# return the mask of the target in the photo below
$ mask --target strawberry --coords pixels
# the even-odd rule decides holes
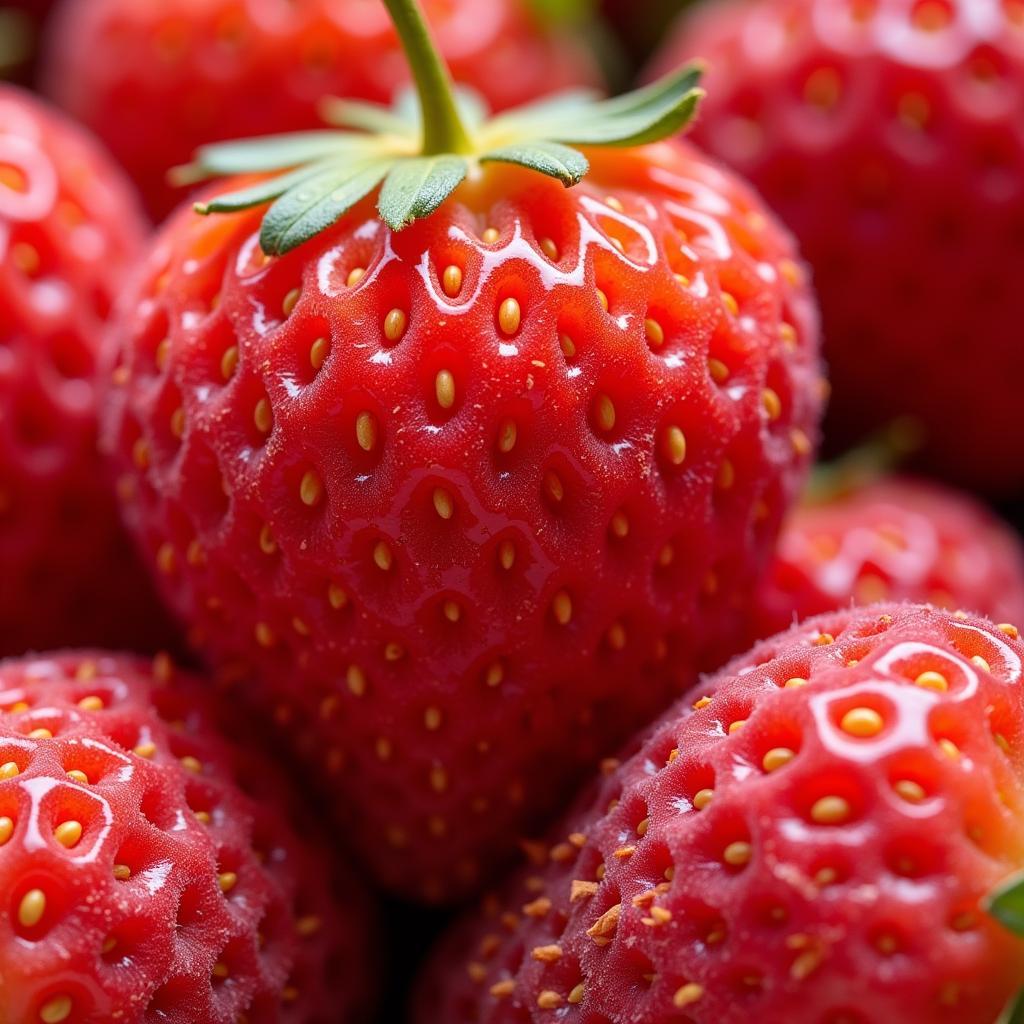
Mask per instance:
[[[43,71],[44,89],[62,106],[88,125],[103,139],[142,189],[151,215],[160,220],[182,196],[165,181],[169,168],[188,160],[197,146],[225,138],[318,127],[317,103],[327,94],[390,103],[396,89],[407,81],[406,66],[383,4],[376,0],[191,0],[170,7],[162,0],[91,0],[63,5],[48,35]],[[527,0],[425,0],[441,46],[461,81],[477,90],[497,110],[573,85],[598,86],[601,77],[591,55],[577,40],[545,31],[530,13]]]
[[[427,156],[381,157],[383,145],[415,153],[420,129],[360,104],[348,113],[388,125],[389,139],[331,132],[213,148],[201,155],[208,167],[292,165],[302,152],[315,164],[208,198],[202,211],[232,211],[278,197],[272,207],[208,220],[184,210],[157,236],[138,287],[119,312],[118,386],[109,397],[105,439],[132,496],[124,510],[169,599],[206,653],[232,675],[261,677],[263,693],[245,689],[286,723],[352,822],[352,838],[383,885],[420,899],[445,901],[473,888],[509,835],[553,806],[573,776],[690,683],[699,660],[735,640],[737,602],[764,560],[810,455],[819,401],[815,314],[791,244],[748,189],[679,143],[589,152],[591,176],[573,188],[588,166],[580,152],[533,131],[577,142],[630,141],[677,128],[697,100],[687,71],[645,94],[596,105],[565,97],[470,130],[451,100],[442,66],[413,48],[418,74],[440,76],[424,87]],[[422,24],[408,0],[390,0],[403,31]],[[367,196],[384,177],[377,214]],[[480,160],[462,183],[467,151]]]
[[[219,710],[198,680],[181,675],[164,655],[151,662],[120,655],[75,653],[0,662],[0,882],[7,902],[0,927],[0,1003],[5,1021],[81,1024],[171,1022],[217,1024],[246,1020],[303,1024],[346,1024],[363,1019],[372,932],[367,904],[355,880],[328,866],[327,849],[305,825],[300,840],[281,779],[260,747],[233,744],[218,733]]]
[[[927,601],[944,608],[966,608],[997,620],[1024,622],[1024,550],[1018,535],[972,497],[939,485],[909,478],[882,478],[818,499],[812,498],[794,510],[782,532],[773,565],[761,584],[755,604],[752,639],[768,636],[801,619],[854,603],[865,604],[880,600]]]
[[[129,187],[114,164],[84,132],[19,89],[0,86],[0,655],[49,646],[89,643],[119,643],[152,647],[168,639],[167,623],[119,525],[115,500],[96,451],[95,366],[107,312],[142,244],[142,224]]]
[[[709,99],[694,138],[708,150],[748,176],[796,234],[815,272],[834,391],[825,433],[835,448],[904,412],[919,418],[928,435],[919,463],[929,471],[992,492],[1014,492],[1024,487],[1024,414],[1016,386],[1024,372],[1024,349],[1019,343],[1024,301],[1015,273],[1024,239],[1024,148],[1016,120],[1024,101],[1024,5],[1014,0],[760,0],[708,5],[671,38],[653,64],[657,71],[698,53],[710,63]]]
[[[678,704],[640,738],[623,764],[614,763],[553,834],[555,844],[530,846],[535,861],[445,939],[422,985],[417,1010],[422,1024],[521,1024],[566,1019],[594,1024],[868,1024],[991,1024],[1024,977],[1024,944],[983,911],[991,893],[1024,864],[1024,695],[1020,673],[1024,649],[1016,628],[924,606],[878,605],[824,615],[755,647]],[[1012,905],[1019,891],[1009,890],[998,901]]]

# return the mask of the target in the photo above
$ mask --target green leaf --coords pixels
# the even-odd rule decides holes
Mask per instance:
[[[588,160],[578,151],[554,142],[537,141],[505,146],[486,153],[480,157],[480,162],[497,161],[521,165],[561,181],[567,187],[575,186],[584,177],[589,168]]]
[[[552,131],[571,123],[574,117],[578,118],[585,107],[598,101],[600,95],[590,90],[575,89],[563,91],[511,110],[496,117],[482,127],[481,144],[496,146],[520,139],[526,134],[532,139],[551,135]]]
[[[276,256],[292,250],[328,227],[376,187],[392,165],[393,160],[379,159],[327,169],[301,182],[277,199],[264,218],[260,238],[263,251]]]
[[[321,101],[319,108],[321,116],[327,123],[338,127],[379,134],[388,134],[414,137],[418,129],[418,117],[408,117],[408,112],[384,107],[380,105],[361,101],[334,97],[328,97]]]
[[[1010,1001],[1002,1012],[996,1023],[997,1024],[1024,1024],[1024,989],[1014,997]]]
[[[321,162],[303,167],[291,172],[269,178],[249,187],[215,196],[207,201],[194,204],[195,211],[204,215],[212,213],[235,212],[257,206],[273,200],[298,184],[329,167],[329,163]]]
[[[632,146],[660,140],[681,130],[692,118],[698,103],[705,93],[698,86],[702,73],[702,67],[690,66],[641,90],[592,105],[582,111],[573,121],[553,131],[553,137],[567,144],[610,146]]]
[[[987,911],[1006,928],[1019,936],[1024,937],[1024,871],[1011,876],[991,892],[987,897],[986,906]]]
[[[578,25],[595,15],[595,0],[528,0],[528,7],[541,25],[547,28],[556,28],[568,25]]]
[[[467,171],[466,159],[457,156],[441,155],[403,160],[395,164],[385,179],[378,201],[378,210],[387,224],[396,231],[433,212],[465,178]]]
[[[324,130],[263,137],[223,143],[202,147],[197,151],[194,163],[206,176],[214,176],[264,172],[285,169],[331,157],[366,155],[381,149],[380,144],[370,136],[342,134],[336,131]]]

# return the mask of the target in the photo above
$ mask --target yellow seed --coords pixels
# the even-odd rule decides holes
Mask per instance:
[[[366,274],[366,268],[359,266],[352,268],[349,272],[346,279],[346,285],[349,287],[353,287],[359,283]]]
[[[486,244],[492,244],[497,241],[500,236],[499,231],[493,227],[487,227],[484,231],[481,237]]]
[[[746,719],[739,719],[741,720],[736,720],[730,723],[728,730],[729,734],[734,734],[744,727],[746,723]]]
[[[71,997],[64,995],[59,995],[47,1001],[40,1010],[39,1015],[42,1024],[60,1024],[70,1016],[73,1008],[73,1003]]]
[[[985,672],[991,672],[991,667],[987,660],[979,655],[974,655],[970,660],[973,665]]]
[[[927,794],[923,787],[918,783],[912,780],[906,779],[896,781],[893,785],[893,789],[900,797],[908,802],[914,803],[918,803],[924,800]]]
[[[704,995],[704,988],[699,984],[691,982],[683,985],[676,990],[673,997],[673,1004],[676,1008],[681,1009],[698,1001]]]
[[[226,871],[218,874],[218,885],[222,892],[226,894],[232,891],[235,887],[238,881],[237,874],[231,871]]]
[[[612,533],[619,539],[623,539],[629,535],[629,522],[625,512],[620,510],[613,514],[610,525]]]
[[[875,737],[884,728],[884,719],[876,710],[868,707],[855,707],[844,714],[840,722],[840,728],[845,732],[851,735],[863,738]]]
[[[131,876],[131,870],[127,865],[121,864],[115,864],[113,867],[112,874],[115,879],[121,881],[127,881]]]
[[[205,552],[200,542],[194,539],[189,544],[186,554],[186,559],[189,565],[199,566],[205,563]]]
[[[48,729],[43,727],[34,729],[28,733],[28,738],[39,740],[52,739],[52,732]]]
[[[671,565],[674,559],[674,547],[670,544],[665,544],[660,550],[658,556],[658,565],[664,569]]]
[[[548,494],[556,503],[560,503],[564,498],[565,493],[563,484],[558,474],[552,470],[548,470],[545,474],[544,479],[544,483],[545,489]]]
[[[33,888],[26,892],[19,903],[18,920],[23,927],[30,928],[38,924],[45,913],[47,903],[45,894],[41,889]]]
[[[359,666],[351,665],[348,669],[346,675],[346,682],[351,693],[356,696],[361,696],[366,692],[367,686],[367,679],[365,673]]]
[[[708,371],[714,381],[719,384],[723,383],[729,378],[729,370],[725,363],[716,358],[709,358],[707,362]]]
[[[272,628],[266,622],[258,622],[254,628],[254,636],[260,647],[267,648],[273,647],[276,641],[276,637]]]
[[[301,289],[296,287],[292,289],[286,294],[282,303],[282,311],[285,317],[289,317],[293,311],[299,299],[301,293]]]
[[[667,428],[664,435],[664,447],[665,453],[673,465],[680,466],[686,458],[687,448],[686,439],[683,432],[678,426],[672,425]]]
[[[570,596],[566,591],[562,590],[555,595],[552,606],[555,619],[561,625],[567,625],[571,620],[573,612],[572,603]]]
[[[194,774],[202,773],[203,765],[198,759],[191,755],[186,755],[179,760],[184,769]]]
[[[1014,640],[1018,639],[1019,635],[1019,631],[1015,625],[1008,623],[1001,623],[996,626],[997,628],[1011,639]]]
[[[559,343],[563,354],[566,358],[570,358],[576,354],[576,345],[566,333],[559,334]]]
[[[515,563],[516,551],[514,543],[510,540],[505,540],[500,543],[498,551],[500,564],[506,571],[511,569]]]
[[[315,371],[319,371],[323,365],[330,350],[330,341],[325,337],[319,337],[312,343],[309,356],[311,366]]]
[[[739,304],[735,297],[730,292],[722,291],[722,300],[723,304],[731,315],[736,316],[739,312]]]
[[[71,848],[77,844],[81,837],[83,830],[82,824],[75,820],[70,820],[62,823],[54,830],[54,836],[58,843],[67,848]]]
[[[176,561],[176,555],[173,545],[168,542],[161,545],[158,549],[156,555],[156,560],[157,566],[162,573],[169,575],[175,571]]]
[[[540,1009],[556,1009],[562,1005],[563,999],[559,993],[551,990],[544,990],[537,996],[537,1004]]]
[[[451,519],[454,513],[454,503],[450,493],[446,489],[438,487],[434,489],[432,497],[435,510],[441,518],[447,520]]]
[[[393,554],[388,544],[383,541],[378,541],[374,547],[373,552],[373,558],[374,562],[381,571],[388,571],[392,568],[393,562]]]
[[[585,985],[581,982],[576,985],[570,992],[567,1001],[569,1004],[576,1005],[583,1001],[585,994]]]
[[[727,846],[723,852],[723,859],[729,865],[738,867],[746,865],[750,860],[753,852],[751,844],[744,841],[735,841]]]
[[[595,415],[599,428],[605,432],[609,432],[614,428],[616,420],[616,412],[614,404],[609,396],[603,394],[598,396],[595,407]]]
[[[941,692],[945,692],[948,688],[949,684],[947,679],[942,673],[932,670],[928,670],[919,674],[914,681],[917,686]]]
[[[513,335],[519,330],[521,319],[521,311],[519,303],[515,298],[509,297],[501,303],[498,316],[499,325],[503,333],[507,335]]]
[[[517,440],[517,427],[515,421],[508,419],[504,419],[499,427],[498,434],[498,447],[501,452],[506,454],[514,448]]]
[[[260,432],[265,434],[270,432],[273,423],[271,407],[268,399],[264,397],[257,402],[254,410],[253,419],[255,426]]]
[[[132,447],[132,457],[134,465],[140,470],[144,470],[148,467],[150,462],[148,445],[144,438],[139,438],[134,443]]]
[[[762,406],[769,420],[774,421],[780,417],[782,410],[782,404],[779,395],[772,388],[765,388],[762,392]]]
[[[664,342],[664,331],[660,323],[652,318],[648,317],[644,322],[646,340],[652,347],[660,347]]]
[[[230,346],[224,353],[221,360],[220,367],[221,373],[224,380],[230,379],[236,370],[239,360],[239,351],[237,346]]]
[[[834,796],[826,796],[817,800],[812,807],[810,813],[812,820],[819,824],[840,824],[848,820],[852,814],[852,810],[848,801],[842,797]]]
[[[328,601],[333,609],[338,610],[344,607],[348,602],[348,597],[346,592],[341,586],[331,583],[328,588]]]
[[[762,761],[762,765],[765,772],[771,773],[781,768],[790,762],[795,756],[795,751],[786,747],[775,747],[767,751],[764,755]]]
[[[0,780],[6,780],[18,775],[20,771],[19,767],[15,761],[8,761],[0,766]]]
[[[261,551],[267,555],[271,555],[275,553],[278,548],[269,524],[264,524],[261,528],[258,541]]]
[[[725,459],[720,465],[716,477],[716,486],[722,490],[728,490],[732,488],[735,482],[735,469],[733,464],[729,459]]]
[[[186,415],[183,407],[177,407],[171,415],[170,420],[170,429],[173,436],[179,439],[184,437],[186,425]]]
[[[545,256],[553,262],[559,260],[559,251],[553,240],[548,237],[540,239],[540,247]]]
[[[375,448],[378,440],[378,424],[375,415],[367,410],[358,414],[355,424],[355,430],[357,442],[362,450],[369,452]]]
[[[442,286],[445,293],[448,297],[456,297],[461,289],[463,278],[463,273],[461,268],[453,264],[448,266],[443,270],[442,281]]]
[[[314,507],[319,503],[323,495],[323,485],[321,479],[315,471],[309,470],[302,477],[299,490],[301,502],[309,507]]]
[[[384,331],[385,337],[388,341],[393,343],[399,340],[403,335],[406,329],[407,321],[407,316],[404,310],[396,307],[390,310],[386,316],[384,322]]]
[[[712,801],[714,793],[713,789],[709,788],[705,788],[696,792],[692,801],[694,808],[699,811],[705,809]]]
[[[222,980],[229,976],[229,968],[221,962],[216,962],[211,971],[213,977],[217,979]]]
[[[813,450],[813,446],[809,438],[805,432],[798,428],[793,428],[790,433],[791,446],[796,454],[802,456],[807,456],[811,454]]]
[[[485,682],[488,687],[494,688],[502,683],[504,676],[504,671],[500,662],[495,662],[490,665],[487,670],[485,676]]]
[[[461,617],[461,609],[458,603],[453,600],[446,600],[443,605],[443,613],[445,618],[451,623],[457,623]]]
[[[308,915],[299,919],[296,923],[296,930],[299,935],[303,937],[308,937],[317,933],[321,927],[321,922],[320,918],[314,915]]]
[[[436,731],[440,726],[442,722],[442,713],[437,707],[431,707],[426,710],[424,714],[424,724],[427,730],[432,731]]]
[[[561,946],[554,944],[534,947],[531,953],[533,959],[543,963],[554,963],[561,959],[563,952]]]
[[[619,651],[623,650],[626,645],[627,638],[625,630],[621,623],[614,623],[609,629],[607,633],[607,641],[609,646],[612,650]]]
[[[802,677],[790,677],[784,684],[784,688],[795,688],[803,686],[807,684],[808,680]]]
[[[455,401],[455,383],[453,375],[450,371],[443,369],[437,373],[435,380],[435,393],[438,404],[444,409],[451,409]]]
[[[89,783],[89,778],[84,772],[78,769],[72,769],[67,772],[67,778],[84,785]]]
[[[606,293],[601,289],[599,287],[596,291],[597,298],[603,310],[607,312],[609,308],[609,302]]]

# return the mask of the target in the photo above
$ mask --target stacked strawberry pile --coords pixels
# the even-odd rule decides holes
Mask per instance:
[[[1024,10],[999,0],[708,0],[672,32],[641,89],[604,99],[599,89],[616,32],[634,60],[668,14],[657,0],[622,9],[529,0],[62,0],[46,21],[37,95],[0,85],[0,657],[0,1024],[746,1024],[993,1024],[1024,1019],[1024,544],[983,495],[1024,498],[1014,257],[1024,237]],[[811,473],[820,441],[839,453],[861,434],[897,421],[919,476],[892,475],[895,449],[865,447]],[[449,927],[441,911],[484,897]]]

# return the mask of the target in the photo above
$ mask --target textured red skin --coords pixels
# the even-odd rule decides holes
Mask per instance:
[[[31,649],[76,644],[115,644],[151,650],[170,641],[172,632],[118,522],[115,500],[96,448],[95,366],[107,311],[117,295],[124,273],[140,253],[144,228],[134,198],[119,169],[82,130],[16,88],[0,86],[0,173],[28,190],[22,192],[0,183],[0,656]]]
[[[972,497],[942,486],[910,478],[893,477],[876,480],[847,493],[796,507],[782,531],[775,559],[758,590],[751,640],[769,636],[805,618],[855,603],[864,605],[878,600],[928,602],[940,607],[969,609],[997,621],[1024,622],[1024,549],[1017,534]]]
[[[668,703],[702,662],[734,649],[738,609],[804,474],[819,408],[816,319],[808,289],[789,284],[773,267],[800,276],[790,243],[747,189],[678,143],[593,157],[593,173],[574,190],[522,169],[490,167],[429,218],[391,236],[366,201],[334,228],[263,267],[255,250],[259,213],[207,220],[183,211],[157,238],[137,293],[123,305],[118,330],[122,368],[131,382],[109,396],[105,440],[136,497],[124,508],[149,560],[163,551],[162,589],[201,647],[222,665],[258,666],[269,705],[330,779],[339,808],[358,822],[351,835],[380,881],[393,890],[436,901],[468,890],[512,834],[556,805],[570,778]],[[681,467],[668,462],[661,442],[669,423],[682,426],[689,444]],[[312,467],[324,481],[324,499],[311,509],[299,500],[300,479]],[[514,337],[501,333],[495,312],[509,296],[521,304],[521,325]],[[378,442],[370,453],[358,446],[355,423],[366,409],[378,418]],[[435,398],[435,375],[447,367],[456,380],[456,404],[446,413]],[[465,267],[462,292],[449,300],[436,281],[449,261]],[[601,391],[613,398],[617,418],[611,434],[599,429],[592,408]],[[406,334],[387,343],[381,325],[392,307],[408,310]],[[318,376],[310,366],[311,343],[329,335],[332,351]],[[709,353],[729,363],[733,376],[719,389],[705,367]],[[650,314],[665,324],[660,354],[647,345],[643,320]],[[766,382],[781,395],[782,415],[771,423],[760,402]],[[254,409],[265,394],[274,412],[269,436],[254,427]],[[220,372],[221,354],[237,342],[242,357],[229,383]],[[571,622],[559,626],[551,606],[563,588],[573,603]],[[499,426],[508,417],[519,427],[511,452],[498,451]],[[451,494],[454,516],[442,520],[432,502],[437,486]],[[611,534],[611,517],[624,508],[631,526],[623,539]],[[373,558],[379,541],[390,546],[393,568],[382,571]],[[731,489],[714,484],[725,456],[735,467]],[[561,504],[544,491],[549,469],[563,482]],[[720,286],[739,297],[740,317],[725,312]],[[180,443],[168,427],[179,405],[186,425]],[[557,265],[538,250],[545,235],[560,249]],[[302,295],[284,323],[283,300],[298,285]],[[171,340],[162,373],[153,356],[162,338]],[[504,540],[516,546],[511,569],[498,560]],[[348,595],[341,609],[328,601],[332,582]],[[784,317],[796,326],[796,343],[781,341]],[[558,333],[575,338],[576,355],[564,356]],[[369,268],[358,286],[345,286],[355,266]],[[259,541],[265,523],[275,545],[267,555]],[[623,648],[615,650],[608,630],[624,628]],[[459,603],[459,621],[445,618],[445,601]],[[500,686],[485,683],[494,664],[503,670]],[[600,307],[594,284],[608,293],[609,314]],[[670,565],[657,564],[667,543],[675,547]],[[670,268],[689,274],[693,286],[680,286]],[[480,240],[488,224],[500,233],[492,244]]]
[[[552,1021],[557,1015],[537,1005],[542,991],[562,997],[558,1019],[587,1024],[991,1024],[1020,983],[1024,944],[978,909],[978,899],[1024,863],[1023,796],[1024,707],[1020,675],[1024,644],[986,621],[914,605],[879,605],[824,615],[760,645],[707,681],[699,693],[711,702],[695,711],[691,694],[645,732],[621,767],[613,765],[552,834],[553,846],[534,849],[538,864],[522,871],[442,940],[416,999],[418,1024],[522,1024]],[[849,708],[866,704],[881,712],[887,724],[874,738],[854,738],[837,725]],[[824,795],[848,798],[855,814],[845,825],[815,824],[808,810]],[[586,934],[606,911],[621,901],[620,919],[606,946]],[[765,751],[782,745],[797,750],[794,760],[768,775],[761,766]],[[746,866],[727,867],[722,851],[734,841],[750,841],[754,851]],[[926,669],[944,669],[951,686],[944,694],[912,683]],[[892,782],[909,778],[926,789],[925,800],[912,804],[894,793]],[[572,880],[595,881],[601,863],[607,870],[595,894],[570,900]],[[688,982],[704,986],[699,1000],[674,1006],[675,993]],[[533,949],[557,943],[563,955],[551,964],[534,957]],[[954,917],[974,910],[977,923],[963,931],[950,926]],[[956,761],[936,745],[939,737],[953,740],[962,752]],[[696,811],[691,801],[705,787],[714,788],[711,803]],[[886,955],[876,945],[884,933],[896,937],[897,950]],[[832,885],[814,881],[824,867],[838,872]],[[489,989],[511,979],[513,992],[496,998]],[[801,688],[783,688],[784,680],[800,676],[811,681]],[[980,654],[989,662],[991,674],[967,660]],[[583,981],[583,999],[570,1005],[568,995]],[[1010,743],[1006,755],[993,739],[996,730]],[[654,923],[656,907],[669,912],[669,919]],[[673,867],[672,881],[651,895]]]
[[[14,820],[14,832],[0,848],[0,883],[6,904],[0,923],[0,1004],[5,1022],[39,1021],[41,1007],[62,994],[73,999],[67,1024],[106,1024],[111,1021],[225,1024],[239,1020],[301,1024],[347,1024],[364,1019],[370,976],[371,925],[368,904],[357,882],[330,861],[307,827],[299,840],[291,799],[263,750],[233,744],[217,732],[218,709],[196,679],[180,675],[164,658],[151,663],[125,656],[86,652],[0,662],[0,761],[17,763],[19,774],[0,782],[0,814]],[[17,913],[25,892],[38,886],[47,895],[46,911],[39,925],[26,929]],[[76,845],[66,849],[50,835],[57,824],[73,818],[85,827]],[[84,711],[77,702],[98,695],[105,707]],[[230,980],[210,979],[217,961],[229,967]],[[127,864],[133,875],[123,882],[113,876],[114,864]],[[231,871],[238,879],[224,894],[218,875]],[[140,743],[156,744],[149,760],[132,752]],[[38,727],[50,730],[53,738],[31,739],[27,735]],[[67,777],[72,768],[86,772],[88,784]],[[101,952],[109,935],[119,940],[112,953]],[[305,935],[299,925],[313,916],[318,923]],[[200,772],[184,766],[184,757],[199,759]],[[203,824],[195,812],[207,812],[212,820]],[[293,998],[282,997],[288,985],[296,990]]]
[[[1017,284],[1024,251],[1024,138],[1018,118],[1024,103],[1024,9],[1017,0],[943,0],[929,8],[953,12],[949,27],[931,32],[913,28],[910,12],[930,9],[919,0],[879,0],[875,14],[858,24],[850,19],[850,10],[872,11],[872,0],[765,0],[765,2],[708,4],[670,38],[650,69],[653,74],[698,54],[709,60],[708,96],[693,138],[750,179],[796,234],[812,268],[822,309],[826,356],[834,389],[824,435],[836,449],[904,412],[919,417],[929,436],[920,463],[928,472],[993,492],[1012,492],[1024,486],[1024,412],[1017,383],[1024,377],[1024,291]],[[826,112],[805,100],[809,79],[820,97],[829,90],[821,69],[840,74],[839,103]],[[913,125],[920,100],[924,96],[931,113],[923,129]]]
[[[171,188],[164,178],[169,168],[189,161],[196,147],[209,142],[323,126],[316,109],[323,97],[338,96],[390,103],[397,89],[408,81],[407,65],[381,0],[181,0],[170,6],[163,0],[69,0],[58,10],[49,32],[43,74],[45,91],[102,137],[142,190],[151,214],[159,220],[182,199],[183,190]],[[546,35],[533,23],[524,0],[425,0],[424,9],[456,80],[482,94],[495,109],[503,109],[573,85],[600,86],[600,74],[592,57],[577,40]]]

